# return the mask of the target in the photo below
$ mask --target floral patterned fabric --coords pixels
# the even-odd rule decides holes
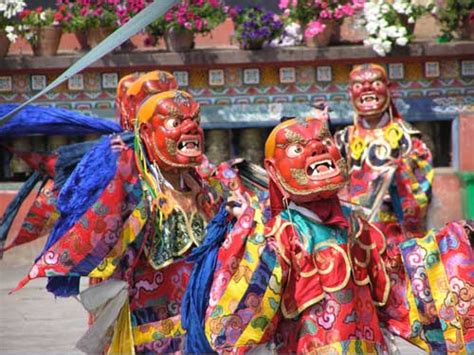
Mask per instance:
[[[372,245],[381,243],[382,237],[378,231],[367,224],[353,223],[353,235],[349,236],[348,230],[323,225],[310,217],[291,209],[282,212],[273,227],[275,237],[288,275],[282,298],[282,311],[283,317],[278,327],[275,340],[278,351],[284,353],[334,352],[341,353],[361,352],[384,353],[385,345],[374,304],[374,300],[380,304],[385,304],[390,284],[378,251]],[[350,252],[351,245],[355,252]]]
[[[439,231],[432,230],[423,238],[412,239],[401,244],[400,247],[410,286],[409,292],[413,292],[414,307],[410,309],[410,314],[415,313],[416,320],[412,325],[412,332],[427,343],[429,351],[435,353],[446,353],[469,354],[474,352],[474,254],[463,226],[465,222],[454,222],[448,224]]]
[[[56,208],[57,191],[53,191],[54,185],[53,180],[49,179],[40,189],[35,199],[24,220],[18,233],[14,238],[3,250],[5,251],[16,246],[31,242],[47,234],[51,229],[58,216]]]
[[[86,276],[96,279],[116,278],[126,280],[129,285],[129,304],[122,311],[122,318],[131,320],[131,338],[126,341],[134,345],[136,353],[155,353],[174,352],[182,349],[184,331],[181,327],[180,318],[180,304],[190,276],[192,265],[183,260],[188,251],[202,240],[207,218],[204,207],[198,208],[205,200],[202,196],[204,188],[195,193],[170,191],[168,201],[172,209],[165,220],[158,220],[156,214],[151,212],[149,203],[144,197],[143,186],[136,167],[134,149],[125,149],[119,154],[116,174],[104,190],[97,201],[86,211],[70,229],[49,248],[35,264],[26,278],[20,283],[19,288],[35,277],[76,276]],[[116,328],[114,333],[119,334],[124,330]],[[196,181],[196,186],[203,187]]]
[[[344,198],[352,204],[356,214],[362,214],[372,219],[374,226],[382,232],[386,240],[385,246],[381,252],[391,283],[391,288],[387,304],[380,309],[380,318],[390,331],[427,350],[427,344],[411,329],[416,320],[411,309],[414,305],[414,298],[408,287],[408,282],[399,247],[400,244],[412,237],[422,237],[425,233],[425,218],[430,198],[433,173],[430,151],[419,138],[420,133],[414,129],[400,118],[395,117],[392,122],[381,128],[365,129],[361,122],[336,133],[336,143],[349,163],[350,181],[348,188],[344,192]]]
[[[259,344],[268,342],[276,329],[276,323],[279,318],[278,312],[281,296],[281,291],[283,274],[277,255],[275,247],[265,238],[262,214],[258,208],[248,207],[232,227],[219,251],[217,263],[211,288],[208,308],[206,313],[205,326],[206,335],[213,349],[219,352],[233,351],[242,353]],[[253,207],[258,207],[258,198],[253,198]]]
[[[75,223],[73,227],[46,251],[33,266],[29,274],[20,284],[26,283],[30,279],[48,276],[87,276],[97,268],[108,255],[113,251],[117,244],[122,242],[121,234],[129,219],[141,199],[141,190],[139,180],[133,162],[133,150],[125,150],[119,157],[116,175],[108,185],[96,203]]]
[[[281,353],[305,353],[313,351],[336,351],[340,353],[362,352],[383,353],[385,346],[374,305],[374,300],[382,305],[387,299],[389,287],[388,277],[378,251],[374,246],[384,241],[378,230],[359,220],[354,220],[351,229],[352,237],[348,238],[348,230],[324,225],[294,210],[284,211],[265,226],[264,236],[260,235],[261,215],[256,204],[240,217],[228,235],[220,251],[205,322],[206,334],[212,347],[219,352],[229,351],[243,353],[262,344],[273,345]]]

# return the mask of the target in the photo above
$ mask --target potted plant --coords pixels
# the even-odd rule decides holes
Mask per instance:
[[[57,4],[60,10],[64,11],[65,15],[63,23],[63,31],[67,33],[74,33],[79,44],[80,50],[89,50],[89,45],[87,39],[87,28],[86,17],[81,14],[81,11],[84,7],[82,1],[72,0],[58,0]],[[86,12],[84,9],[82,13]]]
[[[162,21],[158,20],[149,25],[144,32],[148,35],[147,36],[145,40],[145,45],[154,47],[158,42],[160,38],[164,37],[164,27],[162,23]]]
[[[378,54],[383,57],[392,50],[395,45],[400,46],[406,46],[414,37],[413,33],[416,20],[426,13],[428,13],[434,9],[434,4],[418,5],[409,0],[395,0],[390,3],[378,0],[369,0],[364,4],[362,23],[368,33],[368,38],[364,40],[364,44],[371,47]]]
[[[242,7],[237,6],[237,7],[229,9],[229,14],[234,22],[235,32],[235,38],[239,43],[241,49],[253,50],[262,48],[264,44],[280,36],[283,32],[283,23],[276,14],[270,11],[266,11],[258,6],[254,6],[243,9]]]
[[[440,42],[444,42],[452,40],[456,34],[459,39],[474,40],[474,0],[446,0],[443,7],[440,7],[435,15],[438,19],[441,25],[442,34],[439,39]]]
[[[11,43],[15,42],[18,36],[16,32],[16,27],[17,23],[16,21],[17,17],[24,9],[26,5],[23,0],[5,0],[0,3],[0,58],[4,57],[8,52]]]
[[[284,14],[289,20],[298,22],[304,29],[304,37],[306,45],[310,47],[325,46],[331,42],[331,39],[338,41],[339,27],[344,18],[352,16],[363,8],[364,0],[342,0],[338,1],[322,0],[280,0],[279,7],[284,10]]]
[[[18,27],[19,31],[22,35],[31,45],[35,56],[51,56],[57,53],[62,32],[61,28],[61,24],[65,14],[50,8],[44,9],[41,7],[37,7],[36,9],[32,10],[27,9],[22,11],[19,16],[21,20],[21,23]]]
[[[218,25],[224,21],[226,17],[224,7],[219,0],[182,0],[180,3],[174,6],[163,17],[151,25],[155,34],[163,34],[165,40],[166,46],[169,51],[185,51],[194,48],[194,34],[199,33],[204,34],[208,33]]]
[[[120,25],[119,16],[120,12],[124,10],[119,1],[115,0],[78,0],[74,1],[69,1],[69,12],[71,15],[71,26],[70,31],[73,31],[77,33],[84,33],[87,39],[87,43],[90,47],[94,47],[109,35]]]

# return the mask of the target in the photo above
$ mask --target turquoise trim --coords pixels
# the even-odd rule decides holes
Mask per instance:
[[[314,249],[319,243],[326,242],[334,242],[339,245],[347,244],[348,238],[347,231],[339,228],[326,226],[312,219],[307,217],[298,211],[288,209],[280,212],[280,217],[286,221],[292,223],[296,230],[302,244],[304,245],[305,249],[308,253],[312,253]],[[319,250],[325,249],[324,246],[317,249]],[[291,218],[289,217],[291,212]]]

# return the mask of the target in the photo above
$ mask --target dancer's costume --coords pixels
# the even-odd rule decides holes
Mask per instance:
[[[176,83],[170,74],[156,71],[134,80],[123,80],[119,88],[127,101],[118,105],[123,128],[133,128],[135,132],[120,134],[125,144],[117,144],[116,139],[104,137],[85,153],[60,190],[56,207],[60,214],[43,250],[27,277],[19,284],[18,289],[35,277],[49,277],[48,289],[59,297],[79,294],[79,277],[84,276],[102,279],[99,283],[82,292],[80,296],[84,307],[95,315],[93,325],[78,343],[78,347],[87,352],[100,352],[107,348],[112,353],[154,353],[175,352],[182,349],[184,332],[180,318],[180,305],[193,266],[185,258],[193,247],[202,243],[207,222],[213,213],[213,201],[208,187],[194,169],[202,161],[203,132],[199,124],[199,106],[188,93],[176,90]]]
[[[379,327],[374,302],[383,304],[388,294],[389,281],[378,251],[382,247],[383,239],[379,231],[361,219],[349,219],[342,211],[335,193],[345,182],[343,162],[326,126],[326,122],[316,119],[287,121],[275,128],[266,144],[266,165],[270,180],[269,188],[272,217],[270,221],[264,221],[261,204],[251,193],[247,195],[247,203],[241,215],[234,220],[233,228],[226,233],[218,254],[203,327],[210,348],[215,351],[243,353],[250,350],[260,351],[262,346],[284,353],[330,352],[334,351],[342,353],[363,352],[382,353],[386,349],[383,335]]]
[[[390,331],[429,351],[452,352],[471,350],[474,333],[469,326],[474,322],[472,306],[473,296],[458,298],[459,289],[469,289],[473,283],[474,260],[466,235],[458,224],[451,224],[438,233],[431,231],[426,235],[425,217],[430,199],[433,170],[430,151],[421,139],[421,133],[413,128],[400,117],[391,98],[385,70],[376,64],[357,66],[350,74],[350,90],[355,113],[354,124],[336,133],[336,143],[349,164],[349,183],[346,197],[357,213],[364,215],[382,232],[386,239],[386,250],[381,250],[391,281],[391,292],[386,306],[381,308],[380,317]],[[447,260],[458,260],[455,264]]]

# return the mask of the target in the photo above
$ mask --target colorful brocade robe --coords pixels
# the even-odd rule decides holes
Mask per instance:
[[[200,198],[194,194],[190,193],[185,194],[169,190],[165,192],[173,202],[171,207],[172,211],[159,226],[158,222],[144,244],[144,251],[133,266],[129,280],[131,322],[136,354],[157,354],[178,352],[183,350],[185,332],[181,324],[181,302],[191,275],[193,264],[185,260],[186,256],[193,247],[199,245],[204,237],[208,217],[196,203]],[[130,254],[137,254],[138,250],[130,248]]]
[[[374,224],[386,237],[386,249],[381,253],[391,281],[390,294],[386,305],[380,308],[379,317],[391,332],[402,337],[429,352],[469,352],[472,335],[467,331],[472,323],[472,302],[468,292],[463,293],[463,300],[459,301],[459,285],[466,285],[463,289],[468,290],[474,276],[467,266],[474,263],[466,235],[454,222],[438,232],[432,231],[426,234],[425,219],[431,192],[433,173],[431,162],[431,153],[419,137],[420,133],[414,130],[403,120],[397,118],[383,128],[365,129],[360,125],[348,127],[336,134],[336,142],[349,163],[350,179],[346,197],[356,212],[370,216]],[[462,263],[462,268],[454,267],[453,261]],[[465,311],[456,313],[456,306]]]
[[[73,221],[63,228],[63,233],[47,247],[17,289],[30,280],[39,277],[49,277],[54,280],[83,277],[96,278],[102,280],[123,280],[127,283],[128,300],[123,306],[113,330],[113,339],[109,350],[113,353],[128,353],[132,348],[135,353],[168,353],[182,350],[184,333],[180,320],[180,308],[182,297],[187,286],[193,265],[184,260],[190,250],[203,240],[208,218],[207,187],[194,173],[190,173],[196,181],[195,187],[199,187],[200,191],[178,192],[164,187],[162,197],[166,196],[166,214],[160,215],[152,212],[137,167],[133,149],[127,149],[109,158],[117,164],[112,179],[107,183],[95,202]],[[90,174],[86,164],[79,165],[69,178],[73,181],[79,181],[79,174]],[[82,203],[86,204],[85,196],[81,196]],[[106,141],[103,147],[111,145]],[[88,342],[86,337],[81,343]]]
[[[349,164],[349,185],[344,192],[348,195],[340,197],[350,202],[356,213],[362,213],[366,218],[370,218],[373,223],[383,234],[386,240],[386,248],[382,254],[391,282],[391,288],[387,304],[380,310],[380,318],[390,331],[418,345],[425,342],[418,339],[411,329],[413,320],[409,318],[410,308],[407,298],[411,293],[402,260],[399,244],[413,237],[422,237],[425,233],[425,218],[430,198],[433,173],[430,151],[419,137],[420,133],[412,128],[400,118],[395,118],[384,127],[373,129],[364,129],[362,122],[335,133],[336,143]]]
[[[261,213],[249,208],[229,233],[219,253],[205,324],[206,336],[215,351],[244,353],[253,348],[265,345],[282,353],[305,353],[317,351],[336,351],[340,353],[366,352],[379,353],[385,352],[385,345],[373,302],[383,304],[388,296],[389,281],[376,246],[383,243],[383,238],[377,230],[361,220],[354,220],[349,238],[347,230],[324,225],[308,211],[295,210],[285,211],[275,218],[262,230]]]
[[[350,126],[336,133],[335,137],[337,146],[348,163],[349,169],[349,182],[346,199],[352,204],[362,210],[386,236],[389,244],[397,244],[412,236],[422,237],[426,232],[425,219],[431,195],[431,187],[434,175],[431,153],[420,138],[421,133],[399,118],[394,118],[392,122],[381,128],[369,129],[363,128],[361,122],[355,126]]]
[[[439,231],[431,230],[422,238],[414,238],[402,243],[400,248],[404,265],[412,292],[406,292],[409,303],[411,330],[419,346],[432,353],[469,354],[474,353],[474,252],[468,238],[466,221],[449,223]]]

